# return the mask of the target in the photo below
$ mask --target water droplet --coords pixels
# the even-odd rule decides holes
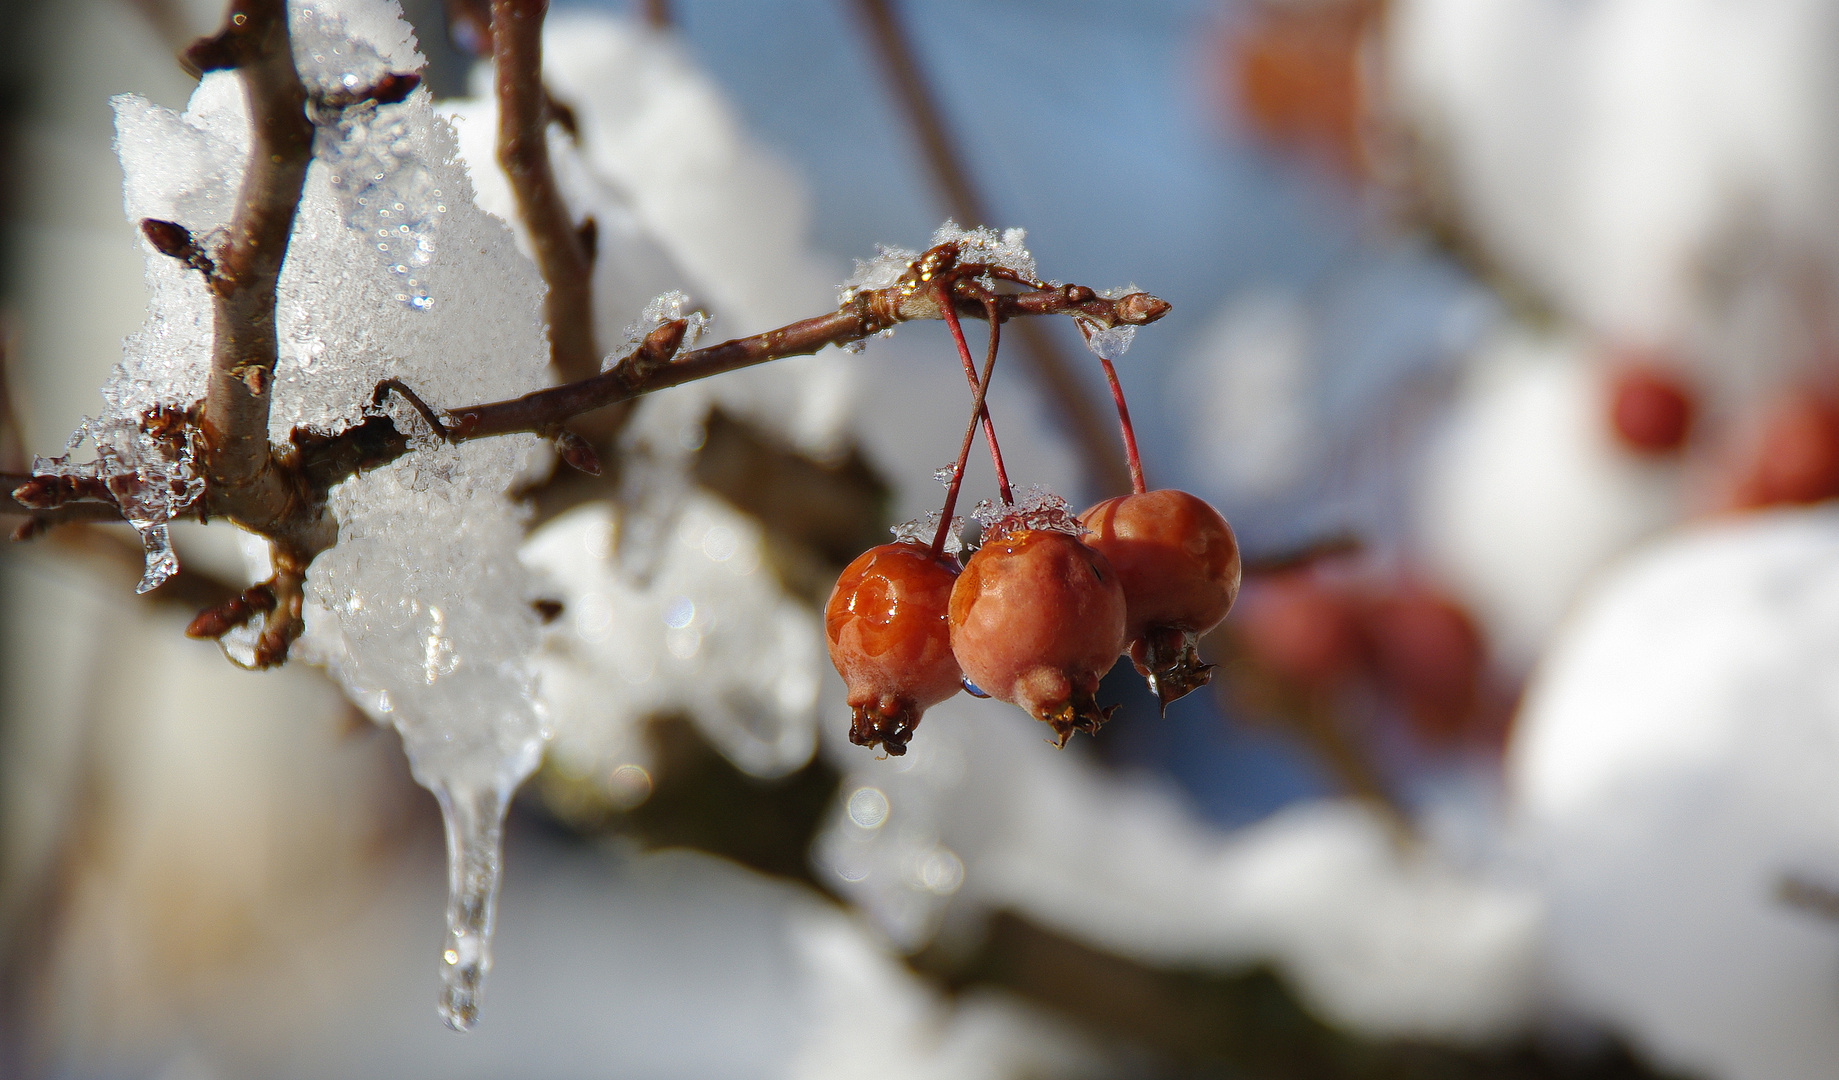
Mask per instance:
[[[972,682],[968,677],[964,677],[961,681],[965,691],[975,697],[982,699],[989,699],[991,695],[983,691]]]
[[[663,617],[666,626],[676,630],[688,627],[694,620],[696,611],[694,603],[689,597],[676,597],[666,608]]]
[[[883,792],[876,788],[866,786],[856,790],[850,797],[847,803],[847,813],[853,823],[864,829],[874,829],[880,827],[886,820],[890,810],[889,802]]]

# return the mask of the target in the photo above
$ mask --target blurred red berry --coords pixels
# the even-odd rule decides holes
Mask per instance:
[[[1126,600],[1125,641],[1134,663],[1164,707],[1209,681],[1210,666],[1199,661],[1197,639],[1224,620],[1238,593],[1242,568],[1238,545],[1229,524],[1210,504],[1186,492],[1166,489],[1105,500],[1084,512],[1079,519],[1089,531],[1083,542],[1105,555],[1121,582]]]
[[[1374,673],[1379,685],[1404,706],[1415,730],[1432,742],[1446,742],[1464,734],[1476,714],[1484,657],[1481,635],[1465,610],[1447,598],[1421,586],[1409,586],[1396,593],[1379,598],[1366,607],[1363,622]]]
[[[1611,428],[1625,446],[1637,452],[1656,455],[1676,452],[1682,448],[1688,438],[1696,409],[1692,394],[1678,375],[1653,366],[1629,366],[1614,376],[1611,393]]]
[[[1324,151],[1339,165],[1353,173],[1363,167],[1364,155],[1361,134],[1364,106],[1361,55],[1378,6],[1371,0],[1324,0],[1307,4],[1257,3],[1250,5],[1245,25],[1236,26],[1226,42],[1224,62],[1231,94],[1239,112],[1260,135],[1286,146]]]
[[[850,741],[863,746],[882,745],[889,755],[901,756],[925,709],[951,697],[961,688],[962,676],[952,651],[947,615],[958,572],[955,562],[915,543],[894,543],[871,548],[844,569],[826,605],[825,625],[830,657],[848,687],[847,700],[853,711]]]
[[[1839,495],[1839,401],[1817,391],[1801,391],[1777,403],[1767,418],[1758,450],[1739,484],[1734,501],[1738,507],[1751,508],[1773,505],[1811,503]]]
[[[1126,602],[1120,581],[1104,555],[1064,532],[1023,529],[987,539],[967,563],[952,592],[950,603],[950,645],[966,677],[992,697],[1018,705],[1053,728],[1062,746],[1075,730],[1094,733],[1116,707],[1101,710],[1094,699],[1099,682],[1123,649]]]
[[[1245,592],[1236,619],[1238,633],[1251,659],[1270,673],[1292,683],[1310,687],[1333,687],[1355,674],[1363,663],[1363,642],[1356,599],[1346,590],[1325,582],[1313,572],[1302,570],[1260,576]]]

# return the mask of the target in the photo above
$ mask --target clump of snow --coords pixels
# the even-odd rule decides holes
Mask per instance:
[[[1834,934],[1830,899],[1839,889],[1839,820],[1832,783],[1839,770],[1839,676],[1831,660],[1839,646],[1839,512],[1826,508],[1758,515],[1693,531],[1631,558],[1594,590],[1548,655],[1516,724],[1509,771],[1526,832],[1544,861],[1539,878],[1551,904],[1550,955],[1556,987],[1566,1001],[1628,1032],[1667,1068],[1731,1080],[1809,1080],[1839,1071],[1839,1030],[1829,1021],[1839,1009],[1839,934]],[[1814,902],[1790,903],[1797,891]]]
[[[947,243],[958,246],[960,263],[986,265],[1011,272],[1024,282],[1034,283],[1038,281],[1036,261],[1026,246],[1026,231],[1021,228],[1010,228],[999,233],[990,227],[978,227],[967,229],[949,219],[934,232],[928,247],[936,247]]]
[[[804,1043],[785,1073],[793,1080],[844,1080],[866,1076],[903,1080],[1003,1080],[1022,1077],[1093,1077],[1115,1075],[1117,1067],[1069,1024],[1003,995],[972,992],[948,998],[914,977],[876,943],[869,929],[841,914],[813,911],[792,923],[791,944],[810,983],[810,1025]]]
[[[846,304],[861,292],[890,288],[909,270],[914,267],[920,253],[908,249],[877,244],[875,256],[867,260],[855,259],[853,272],[839,287],[838,304]]]
[[[521,553],[526,565],[549,579],[550,593],[564,603],[564,616],[548,629],[537,664],[554,733],[552,758],[558,768],[580,777],[611,778],[622,765],[649,765],[641,736],[643,721],[664,715],[687,714],[710,743],[744,770],[762,776],[782,774],[807,762],[814,746],[817,696],[825,663],[818,615],[786,595],[766,564],[760,525],[709,495],[689,494],[663,542],[653,574],[643,582],[632,580],[615,561],[630,511],[620,512],[605,503],[587,505],[555,519],[532,534]]]
[[[1465,867],[1432,847],[1404,848],[1374,812],[1353,804],[1305,804],[1236,834],[1221,834],[1201,824],[1163,787],[1102,772],[1072,755],[1043,753],[1039,736],[1022,725],[997,724],[975,703],[959,697],[928,710],[926,723],[905,757],[877,762],[838,744],[835,759],[847,769],[837,806],[812,855],[820,872],[905,948],[973,926],[989,911],[1012,910],[1107,950],[1156,965],[1241,970],[1261,963],[1274,965],[1326,1020],[1377,1037],[1484,1041],[1521,1031],[1537,1010],[1542,913],[1536,894]],[[879,799],[880,814],[852,813],[865,790]]]
[[[1076,323],[1088,348],[1096,355],[1107,360],[1117,360],[1127,352],[1133,342],[1139,327],[1135,325],[1125,324],[1107,328],[1085,319],[1076,317]],[[1119,288],[1111,288],[1100,291],[1099,296],[1112,300],[1143,291],[1132,284]]]
[[[1040,530],[1060,532],[1076,537],[1082,537],[1088,532],[1065,499],[1036,484],[1017,494],[1013,502],[1005,504],[983,499],[973,510],[972,516],[982,527],[984,537],[989,538],[1024,530]]]
[[[1453,196],[1463,224],[1499,263],[1592,332],[1614,340],[1667,349],[1695,361],[1729,393],[1767,385],[1815,354],[1831,332],[1831,316],[1806,301],[1810,281],[1827,279],[1838,260],[1839,124],[1825,103],[1834,63],[1833,8],[1826,0],[1790,0],[1738,8],[1712,0],[1571,2],[1561,0],[1411,0],[1390,10],[1388,56],[1395,108],[1414,123]]]
[[[1309,316],[1302,300],[1286,292],[1260,292],[1241,297],[1222,308],[1207,324],[1169,404],[1180,412],[1194,451],[1186,456],[1203,484],[1241,499],[1272,498],[1314,471],[1324,448],[1311,417],[1314,404],[1312,391],[1318,375]]]
[[[538,643],[531,584],[516,557],[522,533],[520,512],[503,494],[535,440],[519,437],[419,451],[346,482],[331,494],[341,538],[307,572],[306,625],[296,656],[324,663],[371,716],[400,730],[416,778],[438,796],[448,825],[451,881],[442,1009],[455,1027],[471,1024],[489,956],[503,810],[513,790],[536,764],[544,739],[527,659]],[[362,420],[376,383],[398,377],[438,408],[514,396],[546,382],[539,282],[501,223],[475,209],[452,131],[420,89],[401,104],[352,110],[321,132],[277,294],[279,352],[269,436],[279,442],[297,424],[334,432]],[[207,241],[227,224],[249,144],[247,106],[234,73],[206,75],[183,116],[130,96],[117,99],[117,147],[124,166],[127,217],[173,219]],[[189,405],[204,392],[212,340],[211,304],[200,276],[148,248],[149,318],[104,391],[117,424],[156,404]],[[419,64],[395,4],[377,0],[293,5],[304,75],[312,86],[350,88]]]
[[[1589,351],[1573,340],[1506,329],[1484,345],[1456,393],[1447,428],[1431,448],[1419,477],[1418,528],[1427,562],[1481,620],[1500,655],[1522,670],[1532,664],[1584,585],[1612,558],[1678,520],[1684,509],[1678,465],[1641,459],[1615,444],[1608,420],[1607,389]]]

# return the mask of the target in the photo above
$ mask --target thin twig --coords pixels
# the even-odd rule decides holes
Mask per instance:
[[[919,141],[931,173],[953,217],[966,227],[991,223],[986,204],[978,195],[899,19],[887,0],[857,0],[857,6],[868,28],[886,77]],[[1102,412],[1068,361],[1041,328],[1024,323],[1018,329],[1024,356],[1032,373],[1053,404],[1072,439],[1090,481],[1104,491],[1123,487],[1129,479],[1108,435]]]
[[[560,380],[573,383],[598,373],[600,354],[594,342],[591,285],[592,259],[559,191],[547,150],[547,127],[554,113],[541,79],[542,31],[548,0],[493,0],[491,38],[498,109],[497,158],[509,181],[541,275],[547,287],[543,310],[550,337],[552,367]]]

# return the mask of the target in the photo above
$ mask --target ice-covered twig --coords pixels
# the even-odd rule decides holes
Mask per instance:
[[[591,287],[592,261],[584,235],[573,221],[559,191],[547,151],[547,127],[555,112],[541,80],[541,35],[548,0],[493,0],[491,7],[491,41],[498,106],[497,160],[507,177],[538,268],[547,288],[544,305],[550,340],[552,368],[564,383],[587,378],[600,370],[600,354],[594,342]]]
[[[232,0],[223,30],[187,48],[183,59],[196,71],[237,69],[251,110],[252,145],[226,243],[214,253],[212,367],[201,420],[207,510],[265,534],[286,529],[310,547],[329,544],[334,527],[328,517],[301,531],[295,518],[299,492],[273,460],[268,435],[273,374],[278,356],[275,314],[276,290],[312,152],[314,128],[307,115],[307,92],[293,64],[285,0]]]
[[[826,346],[839,346],[863,339],[913,319],[943,318],[933,291],[912,288],[911,283],[899,282],[886,288],[859,291],[835,311],[746,338],[732,340],[662,360],[653,340],[674,327],[680,336],[681,322],[664,324],[639,349],[601,375],[570,384],[539,390],[512,400],[446,410],[448,437],[456,441],[515,432],[538,432],[587,411],[677,385],[782,358],[813,353]],[[992,312],[999,322],[1027,315],[1074,314],[1105,326],[1146,324],[1160,318],[1169,308],[1167,302],[1140,292],[1110,301],[1081,285],[1063,285],[1010,294],[992,294],[988,310],[980,295],[986,291],[973,280],[990,269],[977,264],[955,267],[950,292],[953,310],[961,316],[988,318]]]
[[[917,138],[934,179],[953,217],[972,226],[991,219],[971,179],[899,19],[887,0],[857,0],[857,8],[869,32],[883,71]],[[1089,479],[1103,490],[1121,488],[1129,479],[1110,438],[1103,413],[1060,350],[1038,327],[1022,323],[1018,328],[1023,357],[1072,438]]]

